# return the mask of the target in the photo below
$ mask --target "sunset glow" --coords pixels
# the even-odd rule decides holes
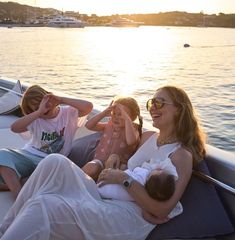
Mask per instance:
[[[80,13],[89,14],[105,15],[120,14],[147,13],[155,13],[171,11],[184,11],[194,13],[203,12],[209,14],[213,13],[217,14],[221,12],[226,13],[235,13],[235,1],[233,0],[171,0],[109,0],[55,0],[16,0],[12,2],[17,2],[23,4],[39,7],[48,8],[54,8],[58,10],[65,11],[79,11]]]

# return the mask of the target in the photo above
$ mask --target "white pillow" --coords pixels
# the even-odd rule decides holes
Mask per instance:
[[[22,95],[22,88],[19,80],[18,80],[14,87],[6,93],[0,97],[0,114],[6,114],[11,112],[19,108],[20,103]],[[19,95],[17,94],[18,92],[19,94]]]

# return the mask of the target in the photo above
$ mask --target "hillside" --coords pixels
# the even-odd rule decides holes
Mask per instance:
[[[26,5],[22,5],[14,2],[0,2],[0,20],[8,19],[9,20],[20,22],[24,22],[29,19],[33,17],[36,17],[34,18],[44,15],[50,15],[59,13],[59,11],[55,9],[48,8],[44,8],[34,7]]]
[[[108,23],[119,16],[128,18],[138,22],[144,22],[144,25],[171,26],[193,26],[216,27],[224,27],[235,28],[235,14],[225,14],[221,13],[217,15],[213,14],[210,15],[201,13],[197,13],[177,12],[179,11],[162,13],[144,14],[118,15],[118,14],[110,16],[97,16],[95,13],[90,16],[83,14],[79,14],[79,12],[74,12],[70,11],[63,14],[79,18],[86,21],[90,25],[104,25]],[[22,5],[14,2],[0,2],[0,23],[22,23],[29,22],[33,20],[39,19],[44,20],[48,18],[46,17],[62,13],[59,10],[50,8],[44,8],[34,7],[26,5]]]

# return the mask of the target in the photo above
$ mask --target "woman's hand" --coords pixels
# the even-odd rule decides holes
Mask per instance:
[[[110,169],[104,169],[100,174],[98,178],[99,187],[100,186],[102,186],[106,184],[122,184],[122,182],[129,176],[126,173],[121,170],[117,169],[113,169],[109,168]]]

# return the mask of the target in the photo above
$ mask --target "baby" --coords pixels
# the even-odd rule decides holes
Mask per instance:
[[[176,169],[169,159],[166,160],[154,165],[155,169],[148,168],[142,167],[136,167],[132,170],[128,169],[124,171],[130,176],[130,177],[137,181],[144,186],[150,197],[160,201],[164,201],[170,199],[173,194],[175,190],[175,181],[177,180],[178,176]],[[132,197],[129,194],[121,185],[117,184],[107,184],[98,188],[100,194],[102,198],[108,198],[127,201],[134,201]]]

